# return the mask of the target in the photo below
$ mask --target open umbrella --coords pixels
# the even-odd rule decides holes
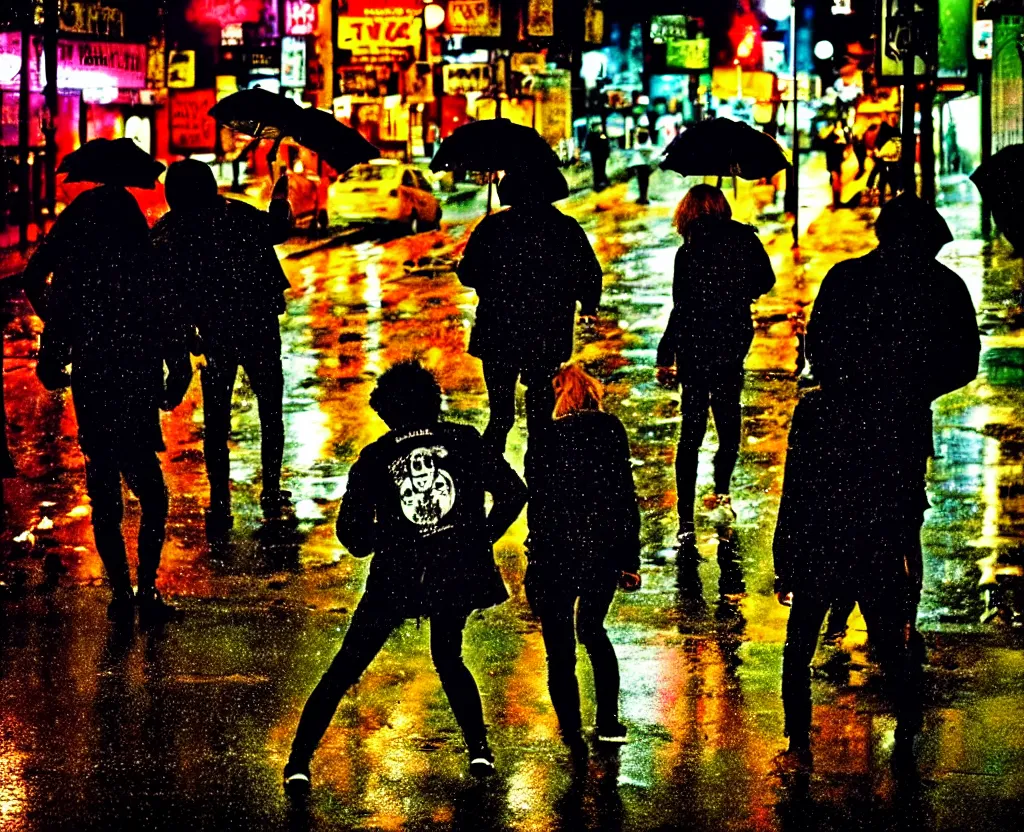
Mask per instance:
[[[148,189],[153,189],[159,176],[166,167],[155,160],[132,140],[127,138],[111,140],[98,137],[87,142],[78,149],[64,157],[57,172],[67,174],[66,182],[90,182]]]
[[[663,169],[674,171],[685,176],[737,176],[750,180],[767,179],[790,165],[789,155],[774,138],[741,122],[725,118],[717,118],[695,124],[677,136],[667,147],[660,165]]]
[[[233,130],[260,139],[278,139],[293,133],[297,119],[303,108],[287,97],[271,93],[263,89],[255,88],[232,93],[219,101],[209,110],[209,116]]]
[[[557,156],[541,135],[531,128],[515,124],[506,118],[496,118],[467,123],[455,129],[449,137],[443,140],[430,165],[432,171],[452,170],[456,169],[485,172],[492,172],[526,166],[537,166],[547,163],[556,167],[559,161]]]
[[[295,120],[293,136],[300,144],[319,155],[322,160],[338,171],[344,171],[356,164],[367,162],[380,156],[380,151],[355,130],[341,123],[330,112],[314,108],[301,108]]]
[[[1000,230],[1017,252],[1024,251],[1024,175],[1024,144],[1014,144],[1003,148],[982,164],[970,177],[980,192],[986,205],[990,210]]]

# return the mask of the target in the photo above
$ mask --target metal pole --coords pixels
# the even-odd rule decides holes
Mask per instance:
[[[981,107],[981,164],[985,163],[992,155],[992,76],[991,61],[984,61],[979,71]],[[991,211],[987,203],[983,198],[982,205],[982,234],[986,239],[990,237],[992,229]]]
[[[916,194],[915,158],[916,152],[915,119],[916,100],[915,49],[916,45],[913,35],[915,4],[909,3],[902,17],[902,24],[907,34],[903,47],[903,96],[901,166],[904,192]]]
[[[31,50],[30,46],[31,34],[30,25],[26,22],[22,29],[21,56],[21,66],[19,87],[18,134],[19,160],[19,246],[22,251],[27,250],[29,244],[28,230],[31,200],[29,192],[30,182],[29,157],[30,80]]]
[[[801,0],[794,0],[792,10],[790,23],[791,27],[790,34],[791,44],[790,65],[792,81],[792,164],[789,173],[789,181],[787,185],[787,190],[792,189],[791,207],[794,219],[792,232],[793,240],[792,248],[799,248],[799,181],[800,159],[800,144],[798,118],[798,93],[796,53],[797,49],[797,31],[798,11],[802,6]]]
[[[55,218],[56,160],[57,150],[56,135],[59,104],[57,78],[58,24],[58,0],[44,0],[44,22],[43,43],[46,73],[45,94],[45,108],[46,114],[42,124],[45,148],[45,182],[46,208],[51,221]]]

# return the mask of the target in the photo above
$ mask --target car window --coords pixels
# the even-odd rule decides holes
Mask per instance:
[[[415,188],[416,184],[414,180],[412,172],[407,170],[403,173],[401,182],[402,186],[407,187]]]
[[[364,182],[385,181],[394,179],[397,173],[397,169],[393,166],[381,165],[359,165],[352,168],[339,176],[342,181]]]
[[[432,192],[432,188],[424,175],[419,171],[414,171],[413,174],[417,184],[420,189],[428,192]]]

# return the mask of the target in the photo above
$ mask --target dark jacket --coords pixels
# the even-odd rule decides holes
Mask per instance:
[[[681,246],[676,255],[673,285],[673,307],[666,331],[658,347],[657,366],[676,366],[683,381],[711,376],[740,369],[753,338],[751,302],[774,287],[775,277],[768,255],[752,227],[729,220],[707,218],[694,222],[688,242]]]
[[[474,428],[453,423],[439,422],[416,429],[390,432],[364,449],[351,469],[337,522],[338,538],[353,555],[361,557],[374,553],[365,593],[379,604],[390,605],[409,617],[445,611],[465,612],[502,603],[508,596],[493,557],[493,546],[519,514],[526,501],[526,487],[503,458],[487,448]],[[493,506],[489,515],[485,513],[484,492],[492,494]]]
[[[197,328],[208,351],[232,351],[259,347],[258,342],[271,332],[276,350],[277,316],[285,311],[283,292],[290,287],[273,246],[288,239],[291,223],[240,201],[218,197],[212,205],[189,213],[170,211],[155,224],[152,235],[157,265],[178,288],[190,326]]]
[[[161,450],[163,446],[159,422],[159,406],[164,394],[164,361],[188,360],[180,330],[181,315],[173,292],[153,267],[148,224],[134,197],[122,187],[102,186],[81,193],[61,214],[30,260],[24,276],[26,293],[45,323],[40,350],[40,364],[58,367],[72,364],[71,386],[82,448],[85,453],[108,453],[113,449]]]
[[[482,359],[512,364],[518,367],[554,368],[571,357],[577,300],[583,314],[596,314],[602,287],[602,270],[583,230],[577,222],[548,204],[532,204],[513,207],[484,218],[472,233],[457,272],[461,283],[476,290],[479,300],[468,352]]]
[[[527,479],[530,497],[527,517],[529,529],[528,559],[531,570],[542,570],[548,580],[559,584],[569,581],[584,584],[616,577],[620,571],[638,572],[640,565],[640,516],[632,473],[630,446],[623,426],[615,416],[599,411],[588,411],[557,419],[531,440],[527,456]]]
[[[925,489],[926,460],[932,452],[931,401],[968,383],[977,373],[980,344],[973,305],[964,283],[954,272],[910,246],[881,246],[867,256],[842,263],[833,268],[823,281],[807,331],[807,354],[820,389],[798,403],[791,428],[782,499],[774,543],[777,583],[782,589],[828,591],[837,585],[904,573],[920,587],[920,524],[928,504]]]

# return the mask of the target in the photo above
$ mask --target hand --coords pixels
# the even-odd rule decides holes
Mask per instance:
[[[661,386],[670,389],[674,388],[677,384],[677,375],[674,367],[666,366],[666,367],[656,367],[656,381]]]
[[[776,597],[779,604],[787,607],[791,607],[793,602],[793,593],[788,591],[776,592]]]
[[[640,589],[643,580],[639,574],[625,571],[621,571],[618,584],[621,589],[627,592],[631,592]]]

